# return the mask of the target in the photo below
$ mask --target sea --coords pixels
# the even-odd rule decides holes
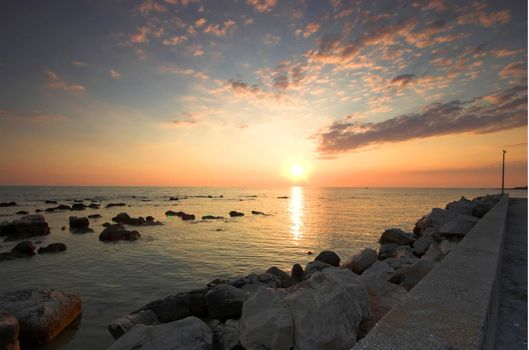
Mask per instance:
[[[38,247],[58,242],[67,244],[68,251],[0,262],[0,292],[33,287],[40,287],[71,291],[81,296],[83,311],[80,323],[68,329],[54,341],[41,349],[104,349],[114,341],[106,327],[112,320],[124,316],[151,301],[196,288],[202,288],[215,278],[233,278],[256,272],[263,272],[273,265],[289,272],[295,262],[304,266],[323,250],[333,250],[345,261],[365,246],[378,249],[377,239],[386,228],[397,227],[411,232],[416,221],[435,207],[445,208],[446,204],[463,196],[470,199],[481,195],[499,193],[498,189],[473,188],[317,188],[296,186],[279,188],[144,187],[78,187],[0,186],[0,202],[14,201],[18,206],[0,208],[0,221],[10,221],[21,217],[16,212],[22,210],[32,213],[58,204],[45,204],[45,200],[56,200],[60,204],[72,205],[75,200],[101,204],[100,209],[43,213],[51,229],[51,235],[31,238]],[[158,226],[135,227],[142,234],[139,240],[114,243],[100,242],[98,237],[105,223],[123,211],[134,217],[150,215],[165,224]],[[71,233],[68,228],[68,216],[86,216],[98,213],[103,217],[90,220],[90,227],[96,232],[81,234]],[[164,216],[167,210],[180,211],[196,215],[195,221],[183,221],[178,217]],[[8,252],[17,242],[0,241],[0,252]],[[527,190],[508,190],[511,197],[527,197]],[[126,202],[126,207],[104,208],[107,203]],[[217,220],[200,220],[203,215],[223,216]],[[232,210],[242,212],[245,216],[229,218]],[[251,211],[259,211],[267,215],[254,215]],[[171,202],[170,197],[180,198]]]

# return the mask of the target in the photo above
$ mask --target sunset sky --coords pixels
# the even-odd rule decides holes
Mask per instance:
[[[234,186],[291,185],[293,165],[304,170],[297,182],[317,186],[499,187],[502,149],[507,149],[506,186],[527,185],[527,1],[444,1],[248,0],[40,1],[10,0],[3,2],[0,21],[0,184]]]

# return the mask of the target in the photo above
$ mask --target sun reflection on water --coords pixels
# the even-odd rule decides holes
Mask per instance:
[[[294,243],[302,238],[303,234],[302,227],[303,229],[303,191],[302,187],[298,186],[293,186],[291,189],[291,194],[289,204],[289,211],[291,224],[290,231],[294,240]]]

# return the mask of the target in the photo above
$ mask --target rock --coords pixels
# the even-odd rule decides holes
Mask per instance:
[[[326,263],[332,266],[338,267],[340,263],[340,259],[338,255],[335,252],[331,251],[322,251],[314,260],[314,261],[318,261]]]
[[[467,215],[458,215],[456,218],[443,224],[440,228],[439,231],[442,236],[463,236],[472,229],[475,224],[480,220],[475,217]]]
[[[361,275],[360,280],[367,289],[370,308],[370,315],[360,323],[358,333],[358,338],[363,338],[375,325],[380,319],[396,305],[407,295],[407,291],[402,287],[389,282],[384,279],[374,278]]]
[[[394,268],[386,261],[377,261],[369,268],[362,273],[362,278],[373,278],[380,279],[388,281],[394,277],[396,273]]]
[[[18,320],[11,314],[3,310],[0,310],[0,349],[5,350],[19,350],[19,340],[18,342],[20,327]]]
[[[276,290],[268,288],[262,288],[248,298],[243,307],[240,322],[240,341],[244,348],[249,349],[267,349],[288,350],[294,348],[294,320],[291,313],[288,301],[284,298],[284,294]]]
[[[352,271],[357,274],[361,274],[370,267],[377,261],[377,252],[373,249],[369,248],[365,248],[359,252],[352,257],[342,265],[342,268],[346,268]]]
[[[473,209],[471,213],[471,215],[477,217],[477,218],[481,218],[486,215],[486,214],[491,208],[491,206],[486,204],[477,204]]]
[[[413,253],[417,256],[421,257],[420,256],[424,255],[430,246],[433,241],[433,240],[432,236],[424,235],[423,236],[418,238],[413,244]]]
[[[72,207],[66,205],[61,204],[55,207],[46,208],[45,211],[48,212],[52,212],[58,210],[72,210]]]
[[[432,242],[429,247],[425,254],[421,257],[421,260],[440,261],[444,258],[444,254],[442,253],[440,248],[438,244],[436,242]]]
[[[39,214],[32,214],[30,215],[26,215],[18,219],[14,220],[10,222],[3,222],[0,226],[0,236],[7,236],[5,240],[8,241],[17,240],[23,238],[30,237],[47,235],[50,233],[50,229],[43,215]]]
[[[404,232],[400,229],[396,228],[392,228],[384,231],[379,239],[379,243],[383,245],[390,243],[394,243],[400,245],[410,245],[414,242],[415,238],[412,234]]]
[[[20,326],[20,331],[19,338],[20,342],[26,344],[41,345],[49,342],[62,332],[66,327],[81,315],[81,300],[79,296],[71,293],[49,289],[32,288],[7,292],[0,295],[0,309],[3,309],[10,313],[18,319]]]
[[[202,220],[214,220],[223,219],[225,218],[221,216],[205,215],[207,216],[202,216]]]
[[[71,210],[74,211],[85,210],[87,206],[85,204],[81,203],[75,203],[71,206]]]
[[[89,226],[89,221],[87,217],[82,217],[70,216],[69,219],[69,227],[75,229],[81,229],[88,228]]]
[[[180,216],[180,213],[184,213],[182,212],[177,212],[170,210],[168,211],[166,211],[165,214],[167,216]]]
[[[144,225],[146,221],[143,217],[133,218],[129,216],[127,212],[124,212],[117,214],[117,216],[112,218],[112,221],[116,222],[120,224],[126,224],[130,225],[139,226]]]
[[[66,251],[67,248],[65,244],[63,243],[52,243],[45,247],[40,247],[38,250],[38,254],[50,253],[57,252],[61,252]]]
[[[139,310],[137,312],[149,310],[153,312],[162,323],[172,322],[178,320],[191,316],[190,305],[190,297],[188,293],[182,293],[162,299],[154,301],[144,306]]]
[[[213,334],[211,329],[202,321],[194,316],[191,316],[184,319],[164,324],[148,326],[142,325],[137,325],[121,337],[108,348],[108,350],[129,350],[134,349],[151,350],[164,349],[185,350],[189,349],[198,350],[212,350],[213,342]]]
[[[62,226],[61,229],[63,231],[65,231],[66,227],[67,226]]]
[[[235,211],[230,211],[229,214],[230,217],[235,217],[244,216],[244,213]]]
[[[177,212],[175,212],[170,210],[165,213],[166,216],[177,216],[181,218],[183,220],[195,220],[195,215],[193,214],[187,214],[181,211]]]
[[[281,282],[281,288],[287,288],[293,285],[294,284],[291,276],[287,273],[280,269],[275,266],[271,266],[266,272],[266,273],[277,277]]]
[[[147,216],[146,219],[147,222],[154,222],[154,220],[155,220],[153,216]]]
[[[45,200],[45,204],[57,204],[57,201],[55,200]]]
[[[73,200],[74,203],[81,203],[84,201],[82,200]]]
[[[19,215],[25,215],[30,214],[26,211],[22,210],[21,211],[17,211],[16,214]]]
[[[301,265],[299,264],[294,264],[291,271],[291,277],[294,282],[297,283],[301,282],[303,279],[304,271]]]
[[[307,251],[306,253],[307,255],[311,255],[314,253],[311,251]]]
[[[378,259],[380,260],[384,260],[388,258],[394,257],[396,253],[395,251],[399,246],[398,244],[394,243],[387,243],[389,244],[384,244],[379,248]]]
[[[256,291],[261,288],[281,288],[282,283],[280,279],[273,275],[266,273],[253,273],[248,275],[234,280],[230,284],[235,287],[251,293]]]
[[[107,227],[103,230],[99,236],[99,241],[109,241],[130,240],[138,240],[141,236],[138,231],[131,231],[125,230],[123,226],[119,224],[114,224],[116,225],[111,225]]]
[[[92,203],[90,204],[86,207],[93,209],[100,209],[100,206],[98,204]]]
[[[254,215],[259,215],[268,216],[268,214],[263,213],[265,212],[257,211],[252,211],[250,212]]]
[[[177,197],[170,197],[169,200],[172,201],[177,201],[180,199]]]
[[[191,220],[195,220],[195,216],[194,214],[190,214],[182,213],[182,215],[180,216],[182,220],[186,221]]]
[[[447,203],[446,210],[457,214],[467,215],[471,215],[474,207],[474,204],[463,196],[457,201],[453,201],[448,204]]]
[[[208,312],[211,317],[218,318],[238,318],[241,314],[242,305],[247,294],[245,291],[227,284],[223,284],[216,286],[205,294]]]
[[[287,199],[290,197],[286,196],[278,196],[277,199]]]
[[[108,327],[109,332],[110,332],[114,339],[118,339],[127,332],[133,327],[140,324],[143,325],[155,325],[160,323],[155,313],[150,310],[144,310],[136,313],[130,314],[124,317],[114,320]]]
[[[105,208],[120,207],[126,206],[126,204],[124,203],[110,203],[106,205]]]
[[[103,217],[99,214],[90,214],[92,215],[88,215],[88,218],[95,219]]]
[[[240,324],[239,320],[228,319],[225,323],[221,323],[217,320],[212,321],[209,325],[213,332],[213,348],[221,350],[242,349],[240,341],[240,334],[239,327],[240,329]]]
[[[397,259],[408,259],[415,260],[417,259],[413,253],[413,250],[408,246],[400,246],[395,249],[395,253],[394,258]]]
[[[320,272],[328,268],[334,267],[333,266],[323,262],[319,261],[312,261],[314,262],[310,262],[306,265],[303,277],[305,279],[309,278],[316,272]]]
[[[423,278],[434,268],[436,264],[434,261],[424,260],[420,260],[410,267],[404,272],[401,284],[400,285],[409,291]]]
[[[6,207],[17,206],[16,202],[12,202],[14,201],[10,202],[4,202],[0,203],[0,207]]]
[[[449,253],[452,249],[456,247],[458,243],[456,241],[448,239],[445,239],[440,243],[439,248],[440,252],[445,255]]]
[[[13,248],[12,248],[11,252],[30,256],[35,255],[34,249],[35,251],[36,247],[33,242],[29,241],[24,241],[19,243]]]

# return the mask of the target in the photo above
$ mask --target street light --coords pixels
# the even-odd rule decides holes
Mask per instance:
[[[508,152],[505,150],[503,150],[503,154],[502,169],[502,184],[501,193],[503,196],[504,192],[504,183],[505,165],[505,154]]]

